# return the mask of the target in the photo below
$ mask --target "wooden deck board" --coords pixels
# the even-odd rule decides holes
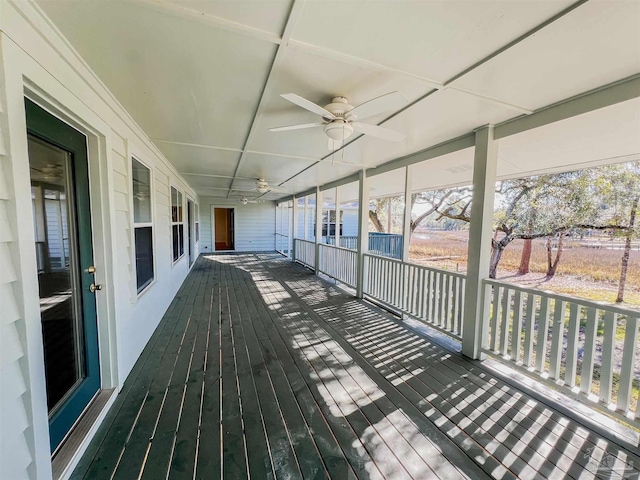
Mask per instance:
[[[597,467],[615,461],[616,471],[636,474],[640,458],[490,375],[485,370],[408,329],[388,313],[355,298],[275,254],[242,254],[200,257],[140,357],[113,408],[71,478],[248,478],[442,478],[596,478]]]

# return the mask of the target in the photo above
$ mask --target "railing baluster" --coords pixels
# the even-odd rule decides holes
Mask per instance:
[[[497,321],[499,313],[500,304],[500,300],[502,292],[502,287],[493,285],[493,298],[491,303],[493,308],[491,312],[490,329],[490,342],[489,347],[492,352],[496,350],[498,335],[498,323]]]
[[[501,315],[500,338],[500,352],[503,356],[507,354],[507,351],[509,342],[509,326],[511,307],[511,296],[512,290],[508,288],[505,288],[502,296]]]
[[[536,349],[536,370],[541,373],[545,371],[548,332],[549,326],[549,316],[550,298],[547,296],[542,296],[540,304],[540,309],[537,323],[538,327]]]
[[[636,353],[638,346],[638,328],[640,321],[640,317],[633,317],[628,313],[626,320],[622,363],[621,368],[618,394],[617,409],[627,414],[630,408],[630,403],[633,379],[634,379],[634,368]],[[636,412],[637,414],[640,410],[636,405]]]
[[[536,310],[537,296],[527,292],[527,300],[525,320],[526,324],[524,347],[524,353],[523,364],[527,367],[531,367],[533,358],[533,348],[535,324],[535,314]]]
[[[593,375],[596,337],[598,321],[598,310],[592,307],[588,307],[587,309],[585,335],[583,360],[582,360],[580,380],[580,391],[587,396],[591,391],[593,379]]]
[[[602,356],[600,378],[600,397],[601,401],[608,405],[611,401],[613,372],[613,366],[614,344],[618,315],[610,311],[605,311],[604,320],[604,334],[602,348]]]
[[[566,306],[566,302],[558,300],[555,300],[555,306],[553,315],[552,340],[550,355],[549,375],[551,379],[558,379],[560,376],[561,363],[562,357],[562,349],[564,341],[564,326]]]
[[[570,302],[569,323],[567,333],[567,347],[565,365],[565,375],[564,384],[571,388],[575,386],[577,367],[577,361],[579,333],[579,320],[581,312],[581,307],[576,303]]]
[[[458,332],[458,328],[460,297],[460,277],[453,277],[453,291],[452,295],[454,300],[452,316],[452,321],[451,332],[456,333]]]
[[[523,302],[522,293],[520,290],[516,290],[514,296],[513,310],[512,337],[509,354],[516,363],[520,361],[521,352],[522,330],[522,314]]]

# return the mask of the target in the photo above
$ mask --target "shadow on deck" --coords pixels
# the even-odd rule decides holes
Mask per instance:
[[[365,302],[359,300],[273,253],[201,256],[135,366],[115,404],[71,478],[249,478],[473,478],[638,478],[638,457],[494,377],[451,351],[405,328],[396,318]]]

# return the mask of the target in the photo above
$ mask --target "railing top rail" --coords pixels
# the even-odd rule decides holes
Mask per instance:
[[[323,248],[329,248],[338,250],[342,250],[349,253],[353,254],[357,254],[357,251],[343,247],[332,245],[321,243],[318,245]]]
[[[381,255],[373,254],[368,252],[363,255],[370,257],[389,261],[407,265],[412,267],[435,272],[442,273],[456,277],[461,278],[466,278],[466,274],[460,272],[456,272],[449,270],[433,267],[426,266],[411,262],[405,262],[399,259],[394,258]]]
[[[519,285],[492,279],[484,279],[483,282],[487,285],[492,285],[500,287],[506,287],[510,289],[532,294],[546,297],[562,301],[579,304],[583,306],[601,310],[605,310],[624,315],[629,315],[633,317],[640,317],[640,310],[636,310],[609,304],[567,295],[559,294],[551,291],[535,289]]]
[[[307,239],[294,238],[295,241],[303,242],[308,243],[314,245],[315,245],[315,243],[314,241],[306,240]]]

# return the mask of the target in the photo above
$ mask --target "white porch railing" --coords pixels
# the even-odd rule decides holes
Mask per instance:
[[[640,383],[640,360],[637,356],[640,312],[549,292],[531,289],[493,280],[484,280],[485,294],[484,318],[489,322],[487,335],[484,339],[483,350],[487,353],[507,361],[513,366],[536,372],[547,382],[551,382],[573,396],[587,398],[609,412],[637,422],[640,418],[640,409],[632,404],[633,381]]]
[[[332,246],[324,244],[319,244],[319,266],[318,270],[322,273],[343,283],[351,287],[356,288],[357,280],[357,252],[346,248]]]
[[[465,281],[464,274],[407,263],[391,258],[365,254],[365,268],[366,276],[364,291],[366,295],[385,304],[423,321],[458,338],[461,338]]]
[[[276,251],[284,255],[288,256],[289,244],[289,240],[288,235],[280,233],[275,233],[275,241]]]
[[[301,239],[294,239],[294,261],[302,264],[310,268],[315,269],[315,242],[305,240]]]
[[[634,389],[640,388],[640,359],[638,355],[640,312],[549,292],[527,288],[494,280],[484,280],[485,297],[483,318],[487,328],[482,347],[484,352],[528,374],[537,373],[540,380],[562,390],[573,397],[625,420],[639,423],[640,411],[633,396]],[[364,294],[370,298],[420,320],[458,339],[462,337],[466,275],[459,273],[407,263],[396,259],[365,253],[364,258]],[[318,271],[354,288],[358,281],[357,251],[295,239],[294,260],[315,269],[316,247],[319,254]]]

